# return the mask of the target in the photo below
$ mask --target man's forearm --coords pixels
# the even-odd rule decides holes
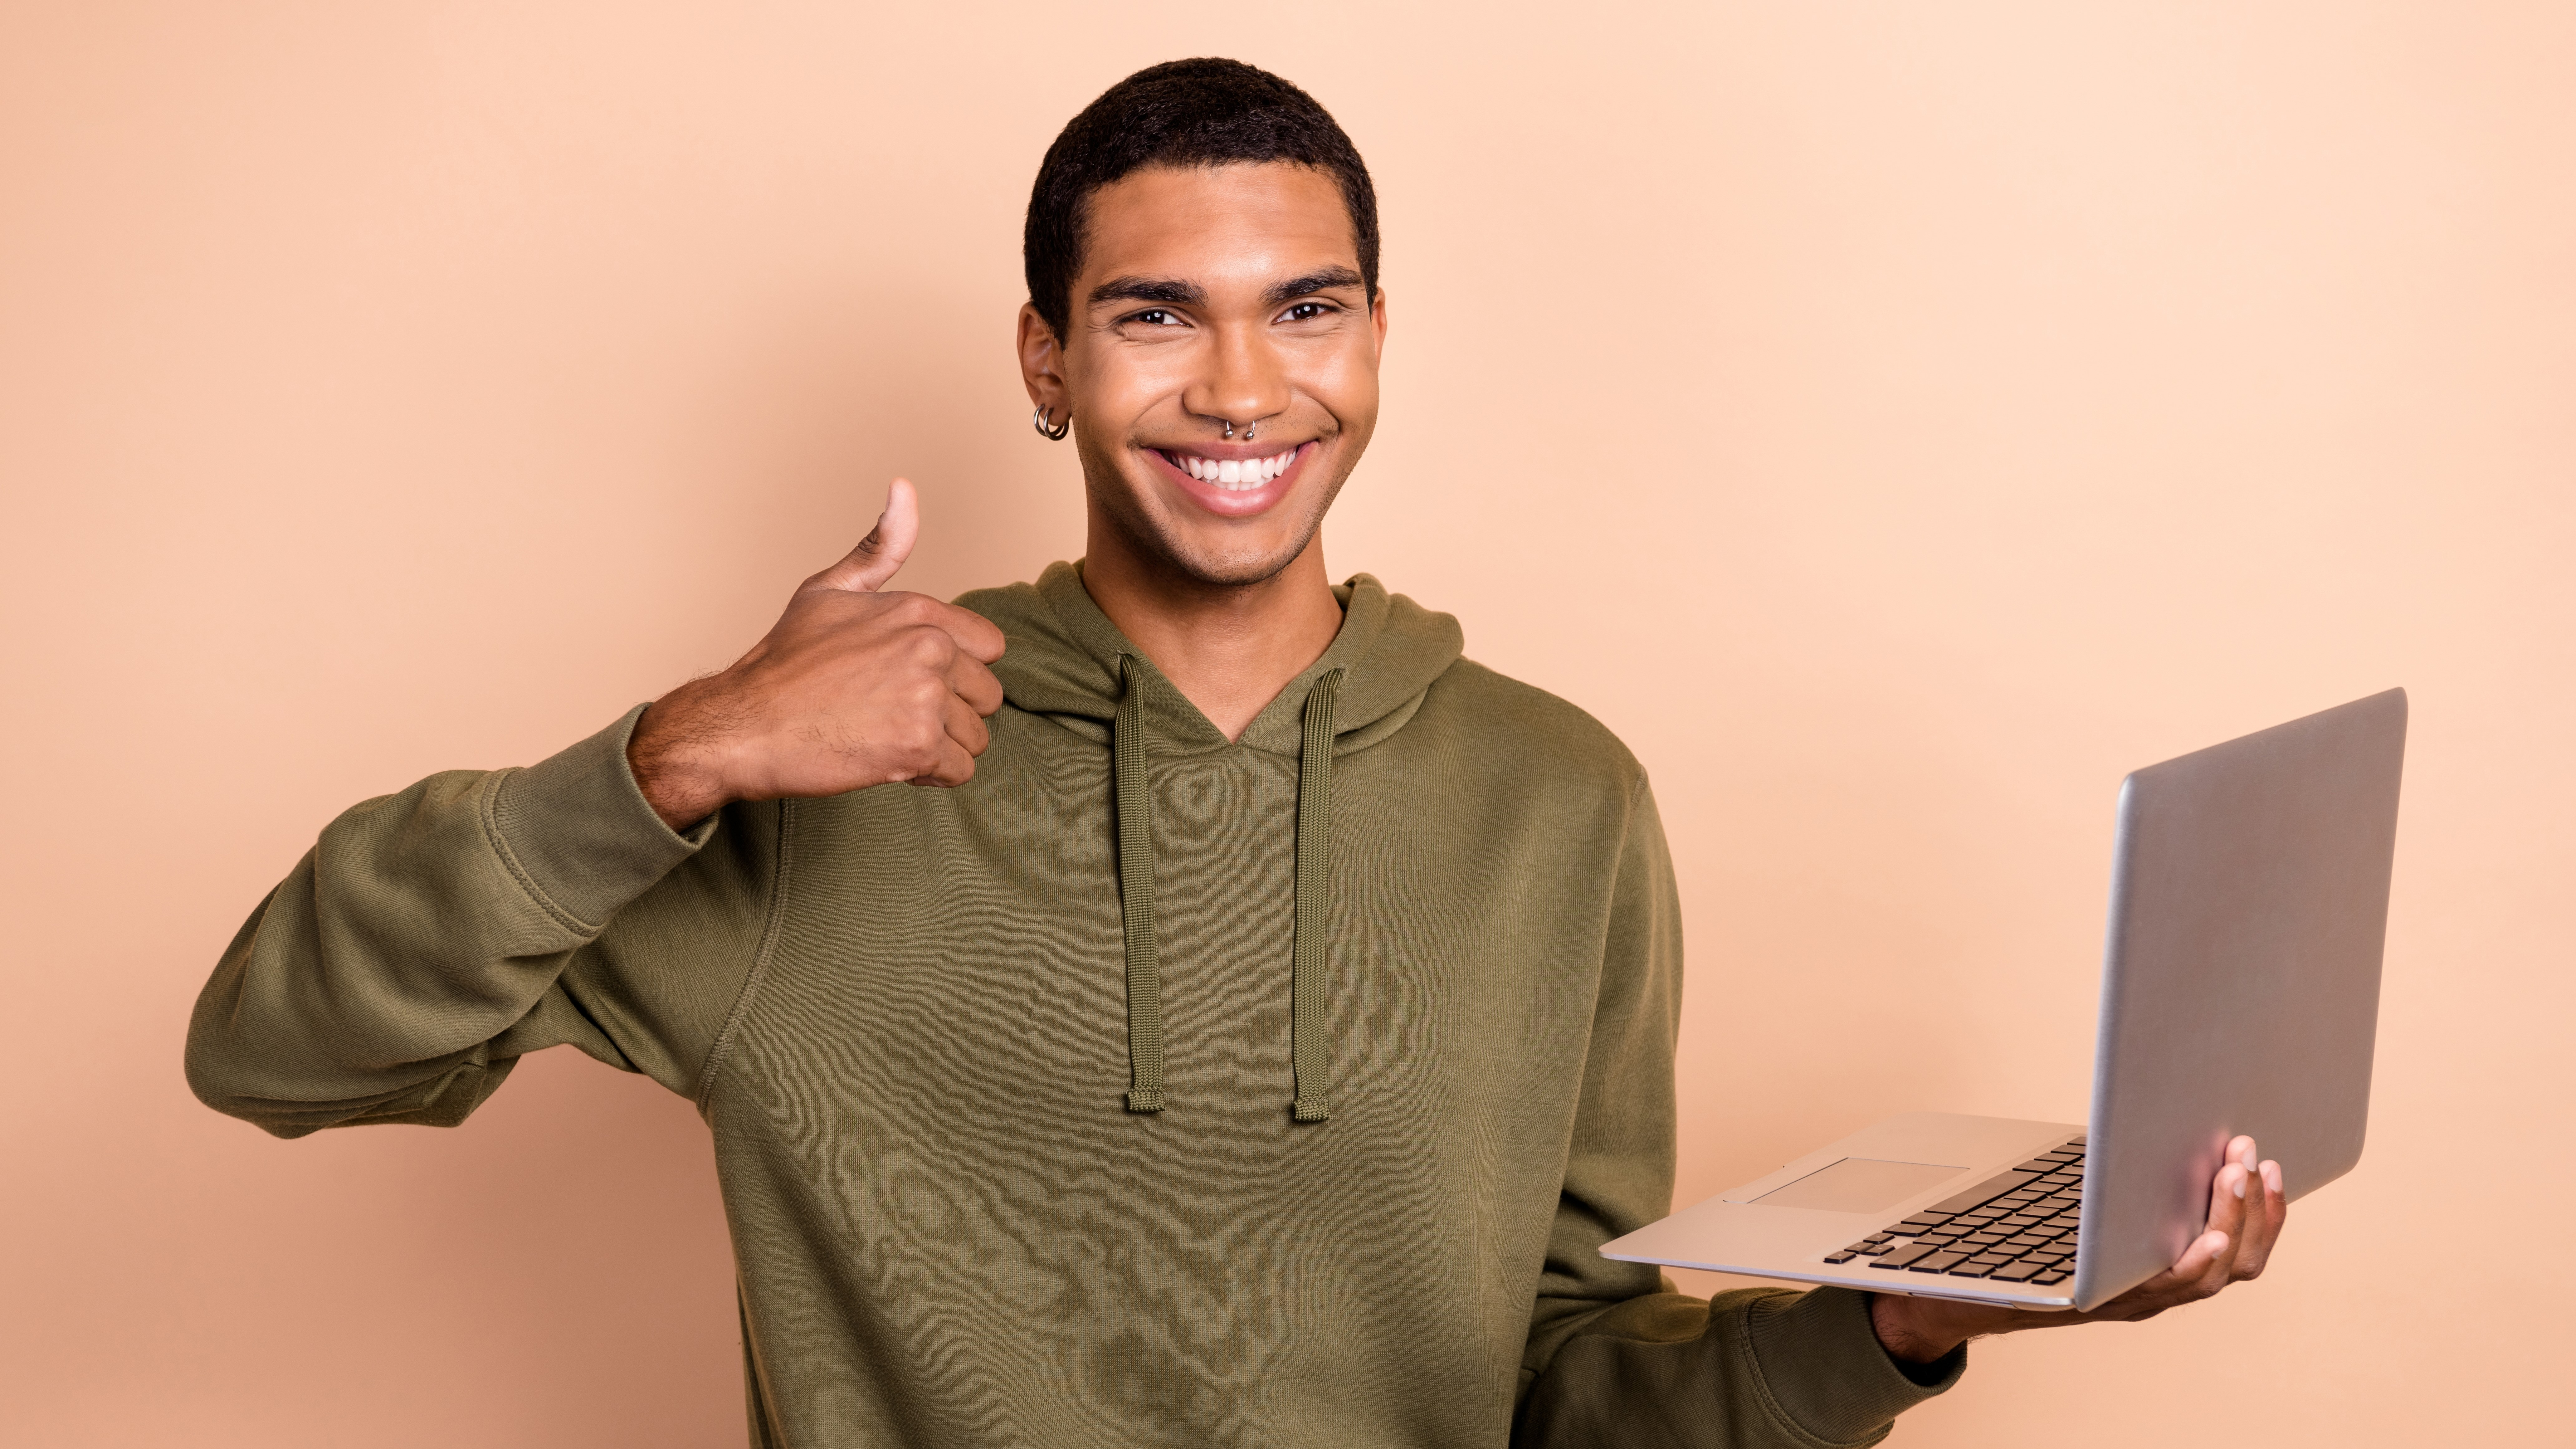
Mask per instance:
[[[683,832],[734,801],[713,758],[726,736],[720,720],[709,719],[711,701],[695,681],[674,690],[648,708],[631,737],[627,751],[628,766],[642,794],[657,816],[674,832]]]

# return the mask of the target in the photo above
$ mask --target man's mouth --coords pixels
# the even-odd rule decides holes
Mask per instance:
[[[1189,476],[1227,492],[1251,492],[1276,479],[1295,464],[1299,449],[1291,448],[1274,455],[1244,459],[1215,459],[1172,450],[1158,450],[1175,467]]]

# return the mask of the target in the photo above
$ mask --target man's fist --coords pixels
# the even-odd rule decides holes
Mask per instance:
[[[647,709],[629,744],[629,762],[648,802],[673,830],[685,829],[731,801],[831,795],[890,782],[951,786],[966,782],[990,737],[984,719],[1000,709],[1004,692],[987,665],[1001,658],[1005,639],[992,623],[969,611],[914,593],[880,591],[905,561],[918,535],[918,502],[908,480],[895,479],[878,524],[843,560],[802,583],[767,636],[726,670],[675,689]]]

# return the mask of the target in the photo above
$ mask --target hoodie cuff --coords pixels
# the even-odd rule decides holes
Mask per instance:
[[[628,765],[627,744],[646,706],[638,705],[604,730],[532,766],[502,772],[489,799],[487,822],[495,849],[536,901],[570,928],[594,936],[614,914],[695,852],[712,835],[718,816],[712,816],[683,835],[670,830],[648,804]]]
[[[1747,1342],[1764,1385],[1782,1412],[1807,1433],[1832,1444],[1870,1441],[1904,1411],[1947,1390],[1964,1374],[1966,1344],[1927,1365],[1901,1365],[1881,1346],[1871,1321],[1869,1294],[1850,1289],[1829,1287],[1766,1299],[1751,1308],[1746,1325]]]

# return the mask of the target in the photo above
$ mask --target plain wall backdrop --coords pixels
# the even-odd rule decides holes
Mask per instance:
[[[198,1107],[179,1075],[185,1013],[221,946],[333,813],[437,769],[531,762],[748,645],[794,585],[865,531],[892,473],[920,480],[926,539],[901,583],[946,596],[1080,551],[1073,452],[1035,439],[1011,355],[1021,207],[1042,148],[1089,97],[1143,63],[1215,52],[1279,69],[1338,113],[1381,184],[1392,326],[1382,430],[1327,528],[1328,561],[1461,616],[1472,656],[1585,705],[1652,770],[1681,871],[1689,945],[1681,1202],[1695,1201],[1879,1116],[1912,1108],[2082,1119],[2114,793],[2124,770],[2398,683],[2415,699],[2369,1150],[2355,1173],[2302,1203],[2266,1280],[2158,1320],[1982,1344],[1962,1387],[1899,1424],[1905,1446],[2535,1443],[2555,1422],[2569,1348],[2569,935],[2576,514],[2576,8],[2557,3],[1313,4],[1226,16],[1202,4],[0,2],[0,770],[9,1047],[0,1077],[0,1443],[34,1446],[724,1445],[742,1442],[731,1268],[701,1128],[687,1104],[563,1050],[536,1058],[462,1131],[380,1127],[282,1143]]]

